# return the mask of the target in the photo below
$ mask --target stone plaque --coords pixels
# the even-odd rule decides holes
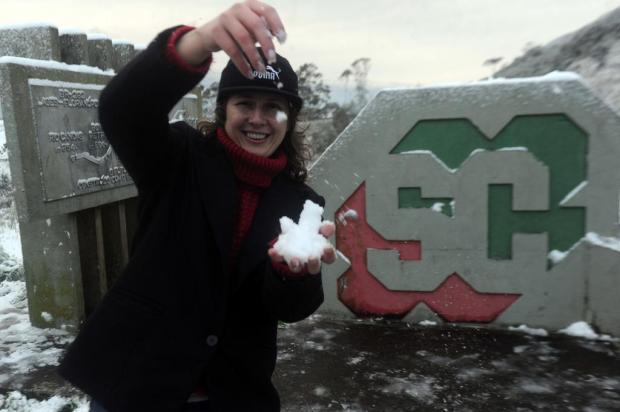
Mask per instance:
[[[41,181],[44,197],[47,202],[93,192],[133,184],[132,180],[118,159],[104,135],[97,118],[98,96],[104,86],[95,84],[84,84],[35,79],[29,79],[30,90],[38,153],[41,164]]]

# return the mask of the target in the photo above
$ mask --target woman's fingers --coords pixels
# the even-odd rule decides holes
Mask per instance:
[[[276,9],[270,5],[254,0],[248,0],[247,2],[249,7],[263,20],[270,35],[270,42],[271,40],[271,36],[275,36],[282,45],[286,40],[287,35],[282,21]],[[266,47],[266,45],[261,44],[262,47]]]
[[[284,260],[283,256],[282,256],[277,252],[275,248],[271,248],[269,249],[268,250],[268,254],[271,260],[275,262],[283,262]]]
[[[333,263],[336,259],[336,253],[334,247],[330,246],[325,248],[321,257],[321,260],[326,263],[329,264]]]
[[[242,73],[250,78],[252,77],[252,67],[256,70],[265,71],[265,64],[256,47],[257,41],[264,51],[265,57],[268,62],[275,62],[276,58],[275,48],[271,35],[278,35],[279,39],[284,37],[284,28],[276,10],[270,6],[255,0],[248,0],[243,3],[238,3],[221,14],[213,23],[207,23],[205,36],[212,52],[219,47],[227,53],[235,65]],[[217,45],[210,44],[209,39]]]
[[[264,14],[269,9],[276,13],[277,17],[277,12],[271,7],[255,1],[248,1],[247,3],[250,8],[250,13],[243,13],[239,15],[239,20],[244,26],[247,31],[252,34],[254,42],[253,41],[252,48],[257,41],[261,46],[267,62],[270,63],[275,63],[276,59],[275,46],[272,40],[273,35],[267,19]],[[254,66],[263,70],[265,70],[259,66]]]
[[[308,272],[315,275],[319,273],[321,268],[321,263],[319,258],[310,258],[308,259],[307,268]]]
[[[289,263],[289,269],[294,273],[298,273],[302,270],[303,266],[300,259],[298,258],[292,258]]]
[[[259,38],[264,38],[268,37],[266,28],[262,20],[248,7],[246,3],[235,5],[222,14],[222,21],[224,26],[239,48],[243,53],[251,64],[256,70],[263,71],[265,67],[263,60],[258,52],[255,45]]]
[[[230,58],[239,71],[247,77],[252,78],[252,69],[238,45],[223,25],[218,25],[213,28],[212,32],[213,40]]]
[[[334,223],[329,221],[324,221],[321,225],[319,229],[319,233],[320,233],[327,238],[331,236],[335,233],[335,227]]]

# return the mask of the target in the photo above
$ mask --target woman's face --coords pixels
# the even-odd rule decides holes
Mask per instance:
[[[225,130],[230,138],[240,147],[253,154],[264,157],[272,155],[283,141],[287,131],[289,110],[287,99],[276,94],[255,92],[234,94],[229,97],[226,104],[226,113]]]

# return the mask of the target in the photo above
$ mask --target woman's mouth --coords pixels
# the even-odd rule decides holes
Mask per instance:
[[[243,131],[244,135],[249,139],[253,141],[259,142],[265,140],[269,135],[270,134],[258,132]]]

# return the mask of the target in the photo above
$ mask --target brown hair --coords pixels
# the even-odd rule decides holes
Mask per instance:
[[[288,128],[281,146],[288,159],[284,172],[293,179],[299,182],[303,182],[307,179],[308,173],[306,165],[310,158],[311,154],[310,148],[306,142],[305,130],[299,130],[297,123],[299,113],[299,109],[289,103]],[[205,136],[213,132],[218,128],[224,128],[226,117],[226,108],[227,97],[224,97],[216,104],[214,121],[203,119],[197,122],[197,129]]]

